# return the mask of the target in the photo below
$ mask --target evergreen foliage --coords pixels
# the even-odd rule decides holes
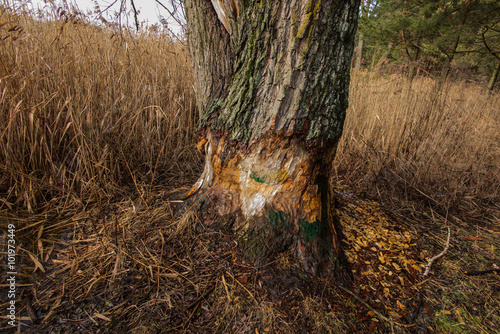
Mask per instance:
[[[393,63],[402,65],[409,77],[413,76],[417,68],[444,80],[451,72],[472,75],[492,75],[500,62],[500,2],[496,0],[401,0],[364,0],[362,4],[359,34],[364,40],[363,56],[365,67],[373,67],[377,64],[383,64],[386,58]]]

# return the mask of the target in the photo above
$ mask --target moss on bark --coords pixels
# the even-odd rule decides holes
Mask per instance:
[[[297,0],[281,1],[241,1],[239,15],[234,22],[237,32],[230,35],[222,28],[220,34],[225,40],[231,52],[225,50],[219,54],[220,58],[232,57],[232,69],[220,73],[220,77],[227,76],[226,86],[218,82],[216,72],[228,66],[215,66],[209,62],[198,79],[211,87],[219,83],[220,91],[198,89],[202,94],[201,127],[208,127],[213,130],[231,134],[231,140],[248,143],[270,130],[280,131],[302,137],[323,147],[340,137],[347,107],[350,59],[353,51],[353,39],[355,33],[358,1],[338,0],[309,0],[305,7]],[[192,6],[203,4],[203,0],[191,0],[186,2],[191,50],[194,58],[199,58],[203,54],[199,49],[220,51],[216,40],[210,36],[195,33],[198,29],[217,24],[212,19],[202,18]],[[201,64],[195,59],[195,64]]]

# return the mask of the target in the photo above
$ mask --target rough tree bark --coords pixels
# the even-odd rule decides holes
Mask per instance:
[[[342,132],[348,98],[349,72],[360,0],[257,1],[249,0],[185,0],[185,7],[187,18],[188,36],[194,70],[196,95],[200,114],[200,132],[203,138],[199,145],[206,151],[205,171],[189,194],[202,193],[217,210],[219,215],[236,217],[234,225],[239,243],[246,253],[257,262],[264,263],[280,252],[291,249],[302,266],[309,273],[316,274],[321,264],[336,258],[340,251],[332,210],[333,200],[330,172],[337,142]]]

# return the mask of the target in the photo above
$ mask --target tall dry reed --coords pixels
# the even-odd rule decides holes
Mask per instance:
[[[443,212],[465,213],[479,219],[486,216],[495,217],[488,208],[496,208],[498,213],[500,199],[500,95],[496,93],[486,98],[483,87],[477,84],[464,82],[447,82],[441,92],[437,92],[435,80],[422,77],[415,79],[411,85],[406,79],[398,75],[380,76],[366,73],[353,73],[350,94],[350,105],[336,161],[339,182],[349,181],[371,191],[374,195],[404,199],[419,198]]]
[[[190,63],[186,49],[181,45],[174,43],[167,35],[153,31],[139,33],[99,27],[79,18],[64,18],[57,20],[35,20],[25,13],[14,14],[5,9],[0,9],[0,191],[4,204],[22,206],[33,211],[39,204],[56,197],[84,199],[103,199],[120,194],[123,184],[139,183],[139,179],[151,182],[168,172],[190,170],[198,161],[193,149],[197,113],[194,101]]]

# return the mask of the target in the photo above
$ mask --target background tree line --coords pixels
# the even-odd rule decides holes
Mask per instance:
[[[360,18],[355,59],[355,69],[387,69],[389,64],[396,65],[411,79],[419,72],[434,76],[441,84],[448,76],[477,79],[488,77],[488,89],[492,90],[498,78],[500,63],[500,2],[496,0],[363,0],[360,9]]]

